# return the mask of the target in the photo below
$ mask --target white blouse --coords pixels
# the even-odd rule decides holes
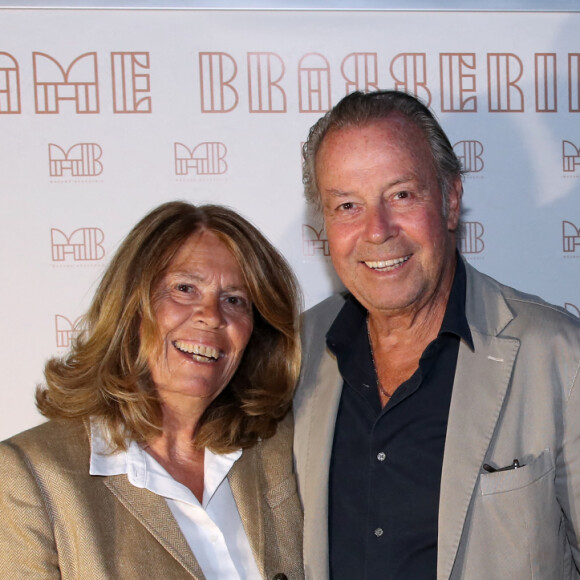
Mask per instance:
[[[158,462],[135,442],[131,442],[126,452],[107,453],[108,445],[100,425],[95,421],[91,421],[91,445],[90,474],[104,476],[126,474],[130,483],[136,487],[145,488],[158,495],[164,497],[204,574],[208,580],[257,580],[261,578],[226,475],[241,454],[241,450],[223,455],[217,455],[206,449],[204,457],[204,488],[202,505],[188,488],[175,480]]]

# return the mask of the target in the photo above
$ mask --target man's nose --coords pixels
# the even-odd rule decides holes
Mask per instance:
[[[391,211],[385,203],[382,201],[372,206],[367,209],[365,228],[365,236],[367,241],[376,244],[380,244],[384,242],[395,235],[398,228]]]

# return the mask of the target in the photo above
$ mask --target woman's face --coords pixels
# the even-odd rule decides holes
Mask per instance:
[[[187,402],[206,408],[227,385],[238,367],[253,330],[252,304],[238,263],[225,244],[212,232],[202,231],[192,235],[178,251],[154,293],[153,303],[157,326],[162,348],[148,359],[153,380],[163,403],[175,402],[181,405]]]

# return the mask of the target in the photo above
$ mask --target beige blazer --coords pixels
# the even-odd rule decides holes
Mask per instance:
[[[442,472],[439,516],[437,580],[556,580],[579,578],[580,484],[580,320],[565,311],[504,286],[467,265],[467,295],[466,312],[475,347],[473,351],[462,342],[459,351],[449,417]],[[306,578],[316,580],[328,579],[327,503],[328,473],[336,414],[343,383],[334,358],[326,348],[324,336],[343,303],[342,297],[332,297],[305,315],[303,372],[295,399],[295,461],[305,520],[304,547]],[[516,458],[526,467],[491,474],[481,469],[484,462],[496,467],[510,466]]]
[[[204,579],[202,572],[164,499],[147,490],[133,487],[124,475],[106,477],[89,475],[90,442],[87,430],[82,422],[57,422],[51,421],[0,443],[0,577],[12,579],[25,578],[45,580],[56,578],[82,580]],[[292,421],[289,416],[280,426],[276,435],[245,451],[232,468],[228,478],[259,569],[265,580],[303,579],[301,548],[302,515],[297,495],[291,455]]]

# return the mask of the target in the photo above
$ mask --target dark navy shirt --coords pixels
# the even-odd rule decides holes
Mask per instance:
[[[329,531],[330,571],[332,580],[427,580],[436,578],[438,512],[442,464],[449,409],[460,341],[473,345],[465,314],[466,277],[464,263],[459,258],[454,280],[441,328],[436,339],[430,343],[422,354],[417,371],[397,389],[383,409],[377,389],[377,379],[371,355],[366,322],[367,312],[353,297],[349,297],[327,334],[327,345],[336,356],[344,382],[336,422],[329,478]]]

